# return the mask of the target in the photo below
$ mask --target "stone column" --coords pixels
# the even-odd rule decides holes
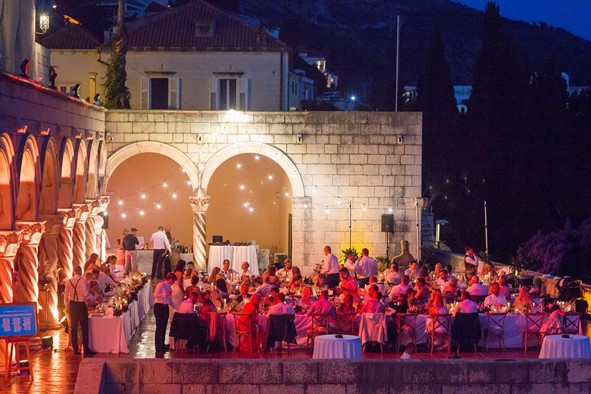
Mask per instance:
[[[17,226],[22,229],[22,241],[17,253],[18,271],[18,286],[16,290],[16,295],[19,302],[38,302],[39,290],[39,246],[42,236],[45,231],[45,222],[31,222],[17,221]]]
[[[72,277],[73,269],[73,228],[76,221],[76,210],[68,210],[63,212],[64,214],[64,223],[59,232],[58,237],[58,247],[57,252],[58,258],[59,274],[57,275],[58,283],[60,283],[65,279]]]
[[[96,215],[100,212],[101,205],[99,201],[93,201],[88,203],[90,207],[88,216],[86,221],[85,228],[85,238],[86,260],[92,253],[96,253],[100,255],[99,251],[97,247],[97,234],[95,225],[95,221]]]
[[[102,261],[105,261],[107,257],[106,248],[106,234],[103,228],[97,234],[97,248],[99,251],[99,256]],[[110,196],[99,196],[98,201],[101,207],[99,211],[100,212],[104,210],[106,212],[107,209],[110,202]],[[108,220],[108,217],[105,219]]]
[[[73,230],[73,267],[80,266],[84,267],[84,263],[86,262],[86,223],[89,213],[89,207],[84,204],[75,204],[76,216],[76,221]]]
[[[210,201],[210,197],[188,197],[193,211],[193,253],[195,260],[195,266],[200,269],[206,268],[206,214]]]
[[[15,231],[4,230],[0,232],[0,303],[9,303],[13,302],[13,290],[14,260],[21,241],[21,230]],[[3,373],[5,367],[4,363],[6,352],[6,345],[4,341],[0,339],[0,369]]]
[[[312,200],[310,197],[292,197],[292,259],[294,265],[298,265],[303,268],[302,275],[309,275],[314,268],[317,257],[309,254],[309,248],[306,246],[314,243],[313,213]]]
[[[40,292],[47,292],[47,297],[40,297],[40,303],[42,307],[39,318],[40,325],[45,328],[55,329],[59,327],[58,294],[58,238],[61,231],[66,222],[66,217],[65,213],[59,213],[55,215],[43,215],[41,219],[46,220],[45,228],[47,229],[41,240],[39,251],[39,262]]]

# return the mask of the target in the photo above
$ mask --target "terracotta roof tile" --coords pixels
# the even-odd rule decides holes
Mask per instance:
[[[103,44],[99,40],[86,30],[79,25],[73,24],[69,24],[63,28],[39,38],[38,41],[41,45],[49,49],[95,49]]]

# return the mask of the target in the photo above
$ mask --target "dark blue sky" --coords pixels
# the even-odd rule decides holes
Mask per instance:
[[[502,16],[507,18],[529,22],[538,22],[542,21],[555,27],[561,27],[573,34],[591,41],[591,0],[494,0],[500,7],[500,12]],[[489,0],[453,0],[459,3],[464,4],[479,10],[483,10]]]

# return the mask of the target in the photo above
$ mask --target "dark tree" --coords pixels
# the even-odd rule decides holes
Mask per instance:
[[[111,109],[130,109],[130,99],[131,95],[129,90],[126,85],[126,60],[127,44],[124,27],[124,18],[125,0],[118,0],[117,32],[112,42],[112,52],[105,83],[105,107]]]

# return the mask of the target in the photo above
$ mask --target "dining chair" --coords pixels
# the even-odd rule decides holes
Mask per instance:
[[[525,313],[525,326],[522,332],[522,338],[524,345],[524,352],[527,353],[529,338],[533,336],[538,339],[538,346],[542,345],[541,344],[542,334],[542,328],[546,315],[543,313],[538,312],[536,313]]]
[[[566,312],[563,318],[563,325],[565,334],[579,334],[581,331],[581,314],[574,312]]]
[[[397,332],[396,345],[396,350],[399,351],[400,350],[402,335],[410,336],[412,342],[416,344],[417,334],[416,330],[418,314],[414,313],[396,313],[396,328]]]
[[[428,337],[430,341],[431,353],[432,355],[434,350],[435,344],[435,340],[439,337],[443,338],[445,343],[446,343],[449,354],[451,354],[451,336],[450,327],[452,314],[433,314],[428,316],[431,322],[427,321],[427,326],[432,325],[428,330]]]
[[[487,352],[489,349],[489,340],[491,335],[496,336],[502,349],[505,350],[504,335],[505,337],[505,321],[508,313],[486,313],[487,319],[487,326],[485,330],[485,345]]]
[[[256,327],[254,324],[254,316],[251,314],[235,313],[231,313],[234,318],[235,325],[234,338],[234,351],[237,351],[240,346],[239,346],[242,339],[248,340],[249,348],[252,351],[254,351],[253,331],[256,331]]]
[[[355,335],[355,319],[357,315],[356,313],[337,313],[336,324],[336,334],[344,334]]]
[[[452,341],[457,345],[457,349],[456,353],[460,354],[460,347],[461,349],[463,344],[465,349],[467,344],[473,347],[474,352],[477,352],[477,347],[481,337],[480,317],[478,312],[473,313],[457,313],[452,324]]]
[[[362,313],[361,318],[358,336],[361,338],[363,352],[365,351],[367,342],[378,342],[380,345],[380,350],[383,354],[383,348],[387,340],[387,331],[385,315],[384,313]]]
[[[311,342],[313,348],[314,340],[318,335],[324,335],[329,333],[329,323],[331,318],[331,314],[310,314],[311,322],[311,327],[307,334],[307,339],[306,346],[308,350]]]
[[[297,344],[296,340],[297,334],[294,320],[295,316],[292,314],[271,314],[269,317],[269,325],[267,330],[265,343],[266,349],[273,348],[275,347],[275,342],[286,342],[287,344],[288,355],[290,356],[291,344]]]

